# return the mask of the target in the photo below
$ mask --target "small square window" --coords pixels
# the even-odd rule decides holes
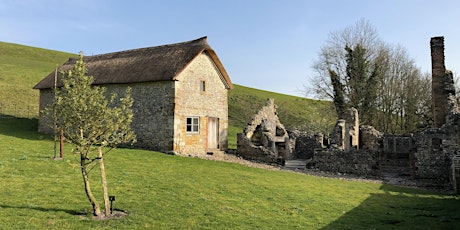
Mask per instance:
[[[186,120],[186,132],[189,133],[199,133],[199,117],[187,117]]]
[[[203,92],[206,90],[206,86],[205,81],[200,81],[200,91]]]

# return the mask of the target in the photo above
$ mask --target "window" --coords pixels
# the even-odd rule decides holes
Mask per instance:
[[[199,133],[199,117],[187,117],[186,120],[186,132],[189,133]]]
[[[200,91],[203,92],[207,89],[206,88],[205,81],[200,81]]]

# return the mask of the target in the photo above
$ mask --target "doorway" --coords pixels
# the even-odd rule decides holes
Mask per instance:
[[[219,118],[209,117],[208,118],[207,137],[207,148],[210,149],[218,149],[219,147]]]

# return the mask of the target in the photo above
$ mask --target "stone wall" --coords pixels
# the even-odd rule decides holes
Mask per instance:
[[[309,159],[313,157],[315,149],[323,147],[323,134],[319,133],[315,134],[308,132],[303,132],[296,130],[288,131],[289,135],[290,144],[292,155],[292,159]]]
[[[136,134],[137,142],[133,146],[160,151],[167,152],[172,150],[173,144],[173,136],[174,132],[173,128],[174,104],[174,82],[170,81],[163,81],[161,82],[152,82],[129,84],[118,84],[104,85],[107,89],[107,93],[116,93],[120,96],[124,95],[127,86],[132,88],[132,92],[133,104],[132,108],[133,112],[133,120],[131,127]]]
[[[446,100],[448,96],[444,88],[444,83],[446,75],[446,70],[444,60],[444,37],[433,37],[430,41],[431,52],[432,68],[432,98],[433,114],[435,127],[440,128],[445,122],[447,111]]]
[[[385,135],[383,138],[383,153],[387,156],[394,159],[399,158],[408,158],[410,153],[414,147],[413,139],[412,135]]]
[[[189,64],[177,78],[175,82],[176,91],[175,92],[175,118],[174,126],[176,131],[174,134],[175,138],[174,151],[184,154],[204,154],[217,150],[208,148],[208,123],[209,119],[218,119],[218,150],[224,151],[228,149],[228,90],[223,83],[223,79],[212,60],[207,54],[203,53],[196,57],[193,62]],[[200,118],[200,122],[199,133],[195,133],[191,134],[186,132],[186,118],[190,116],[195,116]],[[200,83],[204,81],[204,90],[201,89]]]
[[[123,97],[127,87],[131,87],[131,95],[133,99],[133,103],[132,107],[133,113],[133,121],[131,126],[136,135],[137,142],[133,146],[160,151],[172,151],[173,137],[174,132],[173,127],[174,101],[174,82],[170,81],[164,81],[162,82],[153,82],[129,84],[117,84],[101,85],[107,89],[107,95],[115,93],[119,96]],[[53,102],[54,95],[53,90],[48,89],[44,90],[40,90],[40,111]],[[54,131],[45,124],[50,121],[44,117],[41,117],[38,128],[39,132],[50,134]]]
[[[360,129],[360,133],[359,135],[360,139],[359,144],[360,142],[360,149],[369,150],[378,150],[382,148],[383,134],[374,128],[374,127],[366,125],[362,125],[358,128]]]
[[[345,150],[355,149],[359,148],[359,122],[358,111],[354,108],[350,108],[345,111],[342,116],[343,118],[339,119],[336,124],[331,134],[330,143],[332,148],[340,149]]]
[[[353,149],[348,151],[344,151],[339,149],[316,149],[315,152],[314,157],[307,166],[318,170],[331,172],[338,173],[342,173],[358,175],[363,176],[379,176],[379,151],[367,150],[363,150]]]
[[[254,145],[254,143],[252,143],[250,139],[246,138],[244,133],[238,133],[237,136],[237,152],[238,154],[246,159],[269,163],[276,163],[278,160],[278,155],[269,148],[262,146]]]
[[[420,185],[427,186],[451,188],[451,183],[450,172],[452,163],[451,160],[451,156],[457,147],[455,142],[453,144],[449,133],[439,129],[433,128],[434,129],[429,129],[414,135],[416,151],[414,153],[415,164],[414,165],[414,177]]]
[[[46,134],[53,134],[52,123],[52,122],[51,118],[45,116],[42,112],[54,102],[54,90],[52,89],[42,89],[44,90],[40,90],[39,99],[39,111],[40,111],[39,115],[38,128],[38,132]]]
[[[278,158],[288,159],[292,159],[292,156],[288,133],[284,126],[280,122],[276,111],[276,107],[274,103],[274,99],[268,99],[265,106],[256,114],[254,116],[242,133],[237,135],[237,151],[239,155],[251,159],[267,162],[276,162]]]

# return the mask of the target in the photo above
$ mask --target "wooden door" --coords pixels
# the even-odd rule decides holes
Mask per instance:
[[[207,137],[207,145],[208,149],[218,149],[219,139],[219,120],[218,118],[214,118],[210,117],[208,118]]]

